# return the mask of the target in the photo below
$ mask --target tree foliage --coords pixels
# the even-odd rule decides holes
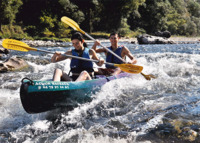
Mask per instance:
[[[167,30],[176,35],[180,35],[195,36],[200,35],[200,3],[193,0],[56,0],[0,0],[0,23],[1,33],[5,34],[6,29],[10,29],[13,32],[12,27],[16,25],[21,26],[21,30],[27,33],[31,36],[60,37],[69,37],[70,35],[71,28],[65,28],[59,19],[63,16],[67,16],[71,18],[79,24],[81,28],[88,32],[107,32],[118,31],[124,36],[134,31],[137,33],[139,31],[145,32],[149,34],[154,34],[154,32]],[[11,25],[6,28],[2,29],[2,25]],[[4,29],[4,33],[1,31]],[[6,35],[12,35],[11,33]]]
[[[15,22],[16,15],[18,12],[19,7],[23,4],[21,0],[0,0],[0,16],[1,14],[0,18],[1,24],[0,22],[1,26],[3,24],[11,24]]]

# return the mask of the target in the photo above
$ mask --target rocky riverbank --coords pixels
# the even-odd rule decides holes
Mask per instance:
[[[200,37],[171,37],[168,39],[172,40],[178,44],[185,44],[196,43],[200,43]]]
[[[60,42],[52,40],[51,41],[49,40],[50,41],[35,40],[19,40],[27,44],[31,47],[63,47],[70,46],[69,42],[65,42],[59,41]],[[3,42],[2,38],[0,41],[0,45],[2,45],[2,40]]]
[[[64,47],[71,46],[71,43],[69,42],[56,41],[52,40],[47,41],[37,40],[31,41],[33,40],[20,40],[23,42],[27,44],[31,47]],[[185,44],[196,43],[200,43],[200,37],[171,37],[168,39],[175,42],[173,43],[180,44]],[[127,42],[131,43],[136,44],[138,43],[137,38],[121,38],[120,41]],[[107,39],[98,39],[102,42],[109,42],[109,40]],[[86,40],[86,43],[93,42],[92,40]],[[3,41],[1,38],[0,43],[0,47],[2,47],[2,41]]]

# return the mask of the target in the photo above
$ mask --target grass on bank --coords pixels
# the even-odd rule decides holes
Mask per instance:
[[[24,30],[20,27],[22,26],[14,25],[15,26],[11,25],[1,25],[0,34],[0,39],[7,39],[5,38],[20,40],[24,39],[29,40],[37,40],[50,41],[54,40],[52,41],[56,41],[69,42],[70,40],[70,38],[65,37],[67,38],[52,37],[51,35],[49,36],[50,35],[45,35],[41,37],[42,36],[35,36],[33,37],[28,35],[28,33],[24,32]]]
[[[69,29],[62,30],[61,29],[62,33],[60,32],[56,35],[60,35],[60,37],[56,37],[55,34],[50,31],[46,31],[41,34],[43,36],[28,36],[30,35],[26,32],[23,31],[25,31],[21,26],[17,25],[1,25],[0,34],[0,39],[4,39],[7,38],[20,40],[24,39],[29,40],[35,40],[52,41],[68,42],[72,41],[70,39],[71,35]],[[126,28],[122,28],[117,31],[122,37],[128,38],[132,38],[136,37],[141,34],[145,33],[145,31],[141,29],[137,29],[136,31],[131,31],[131,30]],[[94,32],[89,34],[96,39],[108,39],[110,34],[111,33],[101,32]],[[83,37],[88,40],[90,40],[85,36]]]

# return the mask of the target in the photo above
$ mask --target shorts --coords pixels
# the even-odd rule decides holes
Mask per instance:
[[[74,75],[70,76],[64,72],[63,73],[61,77],[61,81],[74,81],[80,76],[78,75]],[[89,75],[91,76],[92,79],[93,77],[93,75]]]
[[[108,68],[108,69],[103,68],[99,68],[98,70],[99,71],[94,74],[96,75],[100,75],[111,76],[112,74],[113,73],[117,70],[115,69]]]
[[[61,77],[61,81],[75,81],[78,77],[79,76],[73,77],[75,76],[70,76],[64,72],[63,73]]]

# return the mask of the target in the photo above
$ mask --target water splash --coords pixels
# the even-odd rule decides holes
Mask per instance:
[[[42,114],[30,115],[25,112],[20,104],[19,93],[20,80],[24,77],[28,76],[36,80],[46,80],[51,79],[55,68],[60,68],[67,72],[69,69],[69,60],[57,63],[53,63],[43,62],[50,59],[51,55],[34,52],[30,54],[22,55],[28,57],[31,70],[27,72],[23,72],[0,74],[0,110],[1,116],[0,121],[1,135],[6,136],[1,140],[6,140],[10,137],[10,141],[17,142],[62,142],[151,142],[156,138],[160,141],[165,140],[161,137],[168,137],[167,133],[178,140],[177,134],[182,140],[189,141],[186,134],[199,127],[199,104],[200,99],[199,95],[200,79],[200,55],[199,57],[200,50],[199,45],[195,44],[182,45],[133,45],[129,43],[121,43],[127,46],[138,60],[138,64],[144,67],[143,73],[157,75],[156,79],[147,82],[141,75],[134,75],[130,78],[119,79],[105,84],[99,92],[93,95],[93,100],[89,103],[83,104],[73,110],[68,112],[64,109],[51,111]],[[67,48],[56,48],[48,47],[48,50],[64,52]],[[31,59],[43,59],[41,64]],[[189,131],[187,132],[185,127],[189,127]],[[15,53],[20,56],[22,53]],[[150,138],[153,134],[154,138]],[[107,42],[105,45],[109,45]]]

